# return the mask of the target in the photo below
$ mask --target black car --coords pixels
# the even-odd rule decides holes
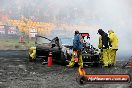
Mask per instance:
[[[40,58],[44,60],[46,63],[48,59],[49,52],[53,52],[52,53],[53,62],[60,63],[58,64],[64,65],[69,64],[67,63],[71,60],[73,45],[73,38],[60,38],[56,37],[52,39],[47,38],[43,36],[36,36],[36,47],[34,48],[36,51],[35,59]],[[98,50],[91,45],[85,41],[84,44],[84,46],[82,52],[83,56],[82,56],[84,64],[89,65],[89,66],[92,65],[98,65],[102,62],[100,62]],[[30,56],[29,54],[30,60],[31,59],[33,59]],[[87,38],[89,38],[88,36]],[[30,51],[32,51],[31,49]],[[30,54],[32,53],[28,53]]]
[[[69,52],[72,52],[72,44],[69,43],[72,43],[72,39],[68,38],[60,38],[56,37],[52,39],[53,40],[47,38],[43,36],[36,36],[36,47],[31,47],[29,50],[29,57],[30,61],[38,59],[45,60],[43,61],[47,62],[49,54],[49,52],[53,52],[52,53],[53,62],[60,63],[58,64],[64,65],[68,64],[68,60],[69,61],[71,57],[71,53]],[[36,53],[34,53],[35,55],[33,56],[35,56],[33,60],[31,56],[31,55],[33,52],[34,49]],[[68,41],[67,42],[67,43],[64,42]]]

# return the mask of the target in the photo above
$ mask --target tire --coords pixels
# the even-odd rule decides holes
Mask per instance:
[[[68,63],[66,60],[66,56],[65,58],[64,52],[61,52],[61,57],[60,55],[61,62],[59,63],[63,66],[67,65]]]

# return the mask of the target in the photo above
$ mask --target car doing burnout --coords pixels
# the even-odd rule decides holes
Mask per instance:
[[[73,48],[73,38],[60,38],[56,37],[52,39],[53,40],[47,38],[43,36],[36,36],[36,47],[31,47],[29,50],[29,59],[30,61],[37,60],[39,58],[40,58],[44,61],[47,62],[49,54],[49,52],[53,52],[52,53],[53,62],[60,63],[58,64],[64,65],[68,64],[68,63],[71,59]],[[99,65],[101,62],[99,58],[99,56],[98,49],[95,48],[89,43],[84,40],[83,45],[84,45],[83,48],[82,53],[83,63],[90,66],[92,65],[96,66],[94,65]],[[90,39],[88,33],[81,33],[81,34],[83,38],[85,37],[86,39]],[[34,54],[33,52],[34,50]]]

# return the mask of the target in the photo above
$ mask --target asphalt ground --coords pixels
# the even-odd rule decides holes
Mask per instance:
[[[47,65],[42,65],[41,62],[29,62],[27,56],[27,51],[23,50],[13,50],[15,51],[9,50],[1,50],[0,53],[0,88],[132,88],[132,82],[128,83],[108,84],[109,83],[105,84],[101,83],[102,84],[90,84],[80,85],[76,80],[76,79],[78,75],[77,67],[72,68],[68,68],[65,66],[63,66],[55,64],[54,63],[52,67],[47,67]],[[130,68],[126,68],[122,69],[122,65],[126,63],[126,61],[117,61],[117,63],[115,67],[107,68],[102,68],[96,67],[98,68],[89,67],[85,67],[87,74],[130,74],[132,78],[132,71]]]

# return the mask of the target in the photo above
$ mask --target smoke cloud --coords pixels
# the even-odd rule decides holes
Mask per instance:
[[[117,35],[119,39],[119,44],[118,57],[120,57],[122,59],[127,58],[123,56],[132,56],[132,24],[132,1],[130,0],[0,0],[0,13],[3,14],[10,15],[8,16],[12,19],[20,19],[22,15],[28,18],[31,16],[34,16],[37,20],[38,21],[47,22],[51,22],[59,24],[63,23],[73,25],[86,25],[89,27],[84,27],[79,29],[80,32],[89,32],[91,37],[91,42],[96,48],[98,44],[98,38],[97,31],[100,27],[101,28],[106,32],[110,29],[113,29]],[[76,29],[63,29],[63,31],[61,31],[61,33],[68,34],[72,37],[73,37],[74,31]],[[57,31],[58,28],[60,30],[59,25],[55,30],[54,35],[59,35],[59,33]]]

